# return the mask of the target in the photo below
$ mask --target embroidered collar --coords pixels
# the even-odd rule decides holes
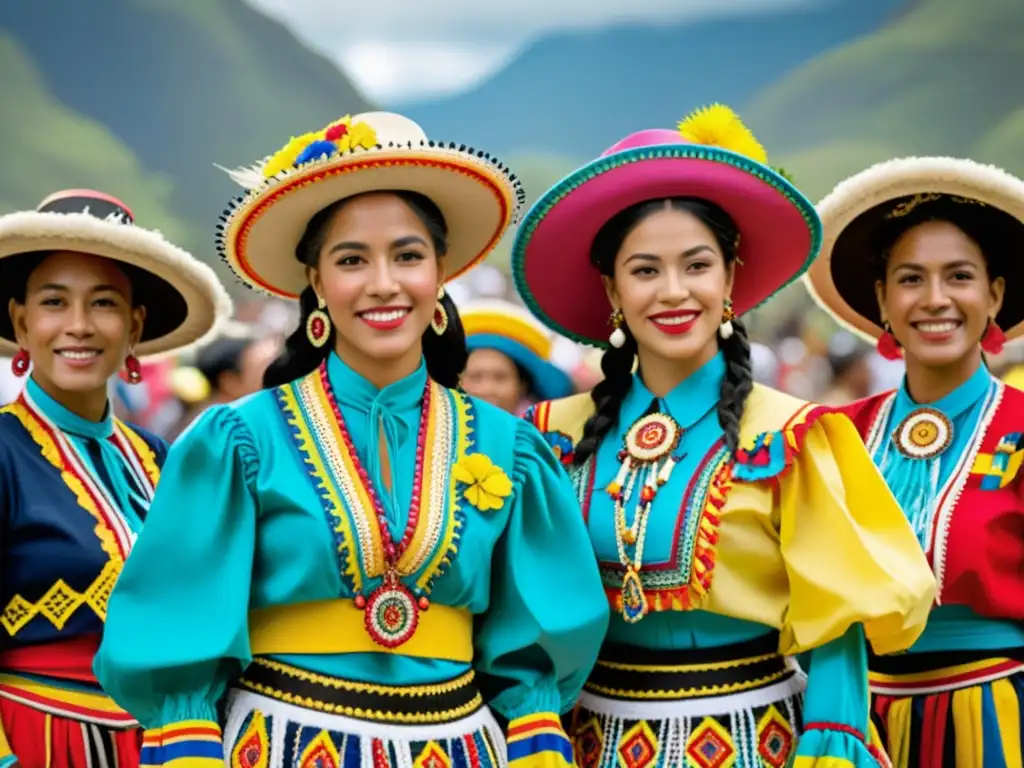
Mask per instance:
[[[620,411],[620,440],[627,429],[656,403],[657,410],[671,416],[684,429],[688,429],[714,408],[719,399],[721,383],[725,375],[724,355],[720,352],[678,385],[663,398],[656,398],[645,385],[639,372],[634,374],[632,384]]]
[[[975,372],[965,381],[951,392],[938,400],[925,406],[942,412],[950,421],[956,420],[985,396],[989,389],[993,376],[984,364],[980,364]],[[893,420],[897,422],[905,416],[923,405],[915,402],[908,391],[905,377],[895,396]]]
[[[114,423],[109,402],[102,420],[98,422],[88,420],[72,412],[44,391],[41,387],[32,377],[28,378],[25,389],[33,404],[55,425],[65,433],[72,434],[80,437],[100,440],[112,437],[114,429]]]

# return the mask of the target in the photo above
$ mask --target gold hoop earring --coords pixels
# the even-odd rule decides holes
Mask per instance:
[[[329,316],[324,310],[326,303],[324,299],[318,296],[318,308],[311,312],[307,320],[306,327],[307,337],[311,345],[318,349],[323,347],[328,341],[331,331],[331,321]]]
[[[442,303],[439,301],[435,304],[435,308],[430,325],[434,332],[439,336],[444,334],[447,330],[449,319],[446,311]]]

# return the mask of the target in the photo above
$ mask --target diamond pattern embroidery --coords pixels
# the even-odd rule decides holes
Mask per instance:
[[[760,720],[757,727],[758,739],[758,753],[765,763],[773,768],[781,768],[786,764],[793,746],[794,739],[791,727],[775,706],[770,706]]]
[[[298,764],[300,768],[340,768],[341,761],[338,750],[328,732],[322,730],[309,744],[303,751]]]
[[[736,751],[728,731],[714,718],[707,717],[693,731],[687,743],[686,752],[692,763],[700,768],[732,768],[736,760]]]
[[[596,718],[592,718],[581,727],[577,729],[574,741],[574,750],[577,765],[581,768],[595,768],[599,765],[604,746],[603,731],[600,721]]]
[[[646,721],[640,721],[626,732],[620,740],[618,751],[619,763],[622,768],[646,768],[656,762],[658,751],[658,743],[655,735]]]
[[[414,768],[451,768],[451,762],[447,754],[438,743],[434,741],[430,741],[424,747],[414,762]]]

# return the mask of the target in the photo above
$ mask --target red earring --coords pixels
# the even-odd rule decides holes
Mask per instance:
[[[143,379],[141,367],[139,360],[133,354],[129,354],[125,360],[125,365],[127,372],[127,382],[132,385],[139,384]]]
[[[884,323],[884,332],[877,342],[877,351],[885,360],[898,360],[902,358],[902,351],[898,342],[895,338],[888,323]]]
[[[1003,351],[1006,338],[1003,332],[994,320],[990,318],[985,332],[981,340],[982,349],[988,354],[997,355]]]
[[[20,377],[24,376],[29,369],[30,363],[30,355],[25,349],[20,348],[12,360],[11,368],[15,376]]]

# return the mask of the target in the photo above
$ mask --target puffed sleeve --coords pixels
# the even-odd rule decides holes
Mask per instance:
[[[218,406],[206,411],[171,448],[147,520],[110,598],[103,639],[94,664],[95,675],[107,693],[145,727],[142,764],[180,768],[211,768],[223,765],[221,734],[217,719],[217,705],[230,681],[251,661],[247,624],[257,513],[251,489],[258,470],[258,459],[251,433],[230,406]]]
[[[573,765],[572,748],[562,729],[558,715],[571,709],[592,669],[607,630],[609,611],[590,540],[572,484],[538,431],[524,421],[515,422],[515,456],[512,505],[509,521],[495,550],[492,563],[492,587],[488,611],[480,617],[476,629],[477,668],[488,688],[500,690],[489,703],[508,722],[508,761],[514,768],[535,768]]]
[[[790,589],[790,608],[781,632],[780,651],[789,656],[811,650],[804,733],[797,746],[796,768],[819,766],[874,766],[885,757],[868,740],[868,688],[865,637],[879,655],[908,649],[923,631],[937,589],[930,567],[908,522],[869,456],[854,426],[844,414],[824,413],[814,420],[794,445],[796,452],[786,472],[779,478],[779,536]]]

